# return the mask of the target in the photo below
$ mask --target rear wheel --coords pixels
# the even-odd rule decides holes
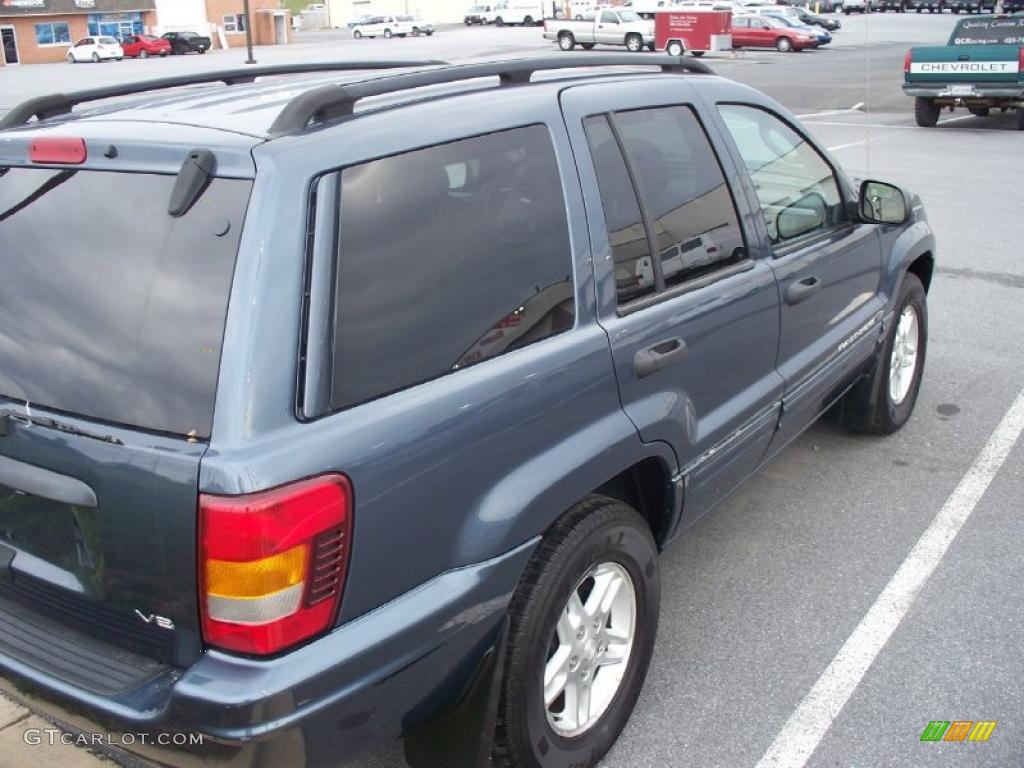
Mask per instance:
[[[990,112],[990,108],[986,106],[984,107],[969,107],[969,112],[973,115],[977,117],[987,117]]]
[[[362,34],[359,30],[355,30],[353,33],[353,37],[356,39],[360,39],[364,36]]]
[[[676,57],[684,55],[685,50],[681,42],[677,41],[670,41],[666,47],[666,53],[671,56]]]
[[[95,63],[100,63],[101,60],[99,54],[94,52],[91,57],[92,62]]]
[[[149,53],[147,50],[143,49],[139,54],[140,58],[145,59],[149,58]]]
[[[492,761],[499,768],[589,768],[597,764],[618,737],[634,706],[646,674],[657,629],[660,598],[660,578],[656,546],[646,523],[635,510],[611,498],[596,496],[579,503],[553,525],[533,554],[509,606],[510,625]]]
[[[791,52],[793,48],[791,41],[786,37],[781,37],[776,40],[775,47],[781,52]]]
[[[921,97],[916,97],[914,111],[916,124],[921,127],[933,127],[937,124],[941,109],[933,100]]]
[[[907,272],[901,287],[894,320],[884,343],[878,353],[871,375],[843,397],[839,407],[840,422],[854,431],[879,434],[889,434],[898,430],[909,419],[917,399],[924,367],[927,342],[927,316],[926,295],[922,284],[916,275]]]
[[[561,32],[558,36],[558,43],[561,50],[566,51],[570,51],[574,49],[576,44],[574,36],[569,32]]]
[[[534,23],[533,17],[528,15],[523,19],[522,26],[532,26]]]
[[[499,16],[495,20],[495,25],[499,27],[503,27],[504,26],[504,22],[503,18]]]
[[[69,52],[66,57],[68,63],[73,64],[77,63],[77,61],[72,53]]]
[[[624,42],[628,51],[633,52],[642,52],[643,48],[643,38],[638,34],[633,34],[627,35]]]
[[[699,58],[704,56],[705,55],[705,51],[691,51],[691,53],[694,57]]]
[[[387,39],[392,37],[392,33],[390,29],[385,29],[383,33],[383,37]]]

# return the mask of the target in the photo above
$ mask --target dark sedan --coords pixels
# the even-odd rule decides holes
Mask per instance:
[[[192,52],[204,54],[211,49],[212,45],[211,38],[187,31],[185,32],[168,32],[161,37],[170,43],[172,53],[178,55]]]
[[[841,22],[837,19],[808,12],[801,8],[797,8],[797,13],[800,20],[803,24],[818,26],[830,31],[838,30],[841,26]]]

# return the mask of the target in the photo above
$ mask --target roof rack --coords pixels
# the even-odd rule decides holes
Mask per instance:
[[[258,77],[321,72],[371,70],[445,65],[449,62],[434,60],[388,60],[384,61],[350,61],[276,65],[173,76],[80,91],[69,94],[50,94],[28,100],[15,107],[0,119],[0,130],[6,129],[26,124],[34,118],[41,121],[56,116],[70,113],[77,104],[105,99],[185,86],[220,82],[229,85],[252,83]]]
[[[350,116],[353,112],[355,103],[362,99],[409,89],[486,77],[498,77],[503,85],[529,83],[534,72],[569,69],[620,66],[657,66],[663,72],[707,74],[715,74],[705,63],[666,56],[638,56],[634,53],[613,53],[609,54],[586,54],[555,57],[546,57],[460,65],[388,76],[352,83],[322,86],[299,95],[287,104],[271,126],[269,134],[277,136],[298,132],[308,127],[310,123]]]

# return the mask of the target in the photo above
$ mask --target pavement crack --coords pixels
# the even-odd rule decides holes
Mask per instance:
[[[1024,275],[1020,275],[1009,273],[985,271],[966,268],[938,267],[936,271],[942,275],[956,278],[975,279],[996,284],[1005,287],[1017,289],[1024,289]]]

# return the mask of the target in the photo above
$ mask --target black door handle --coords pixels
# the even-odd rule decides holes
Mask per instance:
[[[795,305],[807,299],[821,287],[821,281],[818,277],[810,276],[790,284],[785,291],[785,302],[790,305]]]
[[[687,355],[687,344],[679,337],[662,341],[652,346],[637,352],[634,357],[634,368],[637,378],[643,378],[675,362],[682,360]]]

